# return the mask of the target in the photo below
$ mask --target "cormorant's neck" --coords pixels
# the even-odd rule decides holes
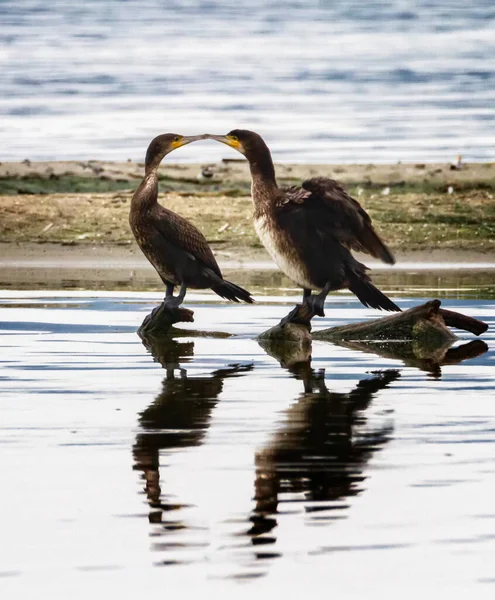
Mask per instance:
[[[146,169],[146,174],[140,185],[134,194],[131,203],[131,209],[138,210],[144,209],[157,203],[158,193],[158,177],[156,168],[152,169]]]
[[[260,154],[249,159],[253,184],[253,188],[260,189],[267,191],[273,191],[278,189],[275,174],[274,165],[269,150],[267,148],[266,153]]]
[[[156,159],[145,163],[145,177],[146,177],[152,174],[157,174],[157,170],[160,164],[161,160],[158,160],[158,156]]]

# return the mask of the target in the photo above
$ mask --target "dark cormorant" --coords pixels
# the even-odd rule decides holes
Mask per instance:
[[[146,154],[144,179],[132,198],[129,219],[130,227],[139,246],[146,257],[156,270],[166,287],[165,306],[172,308],[177,307],[183,302],[187,288],[204,289],[210,288],[218,295],[229,300],[252,303],[253,299],[248,291],[224,279],[212,252],[203,234],[187,220],[162,206],[158,202],[158,179],[157,170],[164,156],[180,147],[203,138],[203,136],[185,136],[170,133],[157,136],[151,141]],[[173,292],[176,285],[180,285],[180,293],[174,297]]]
[[[332,179],[321,177],[312,178],[302,183],[302,187],[279,188],[276,181],[274,166],[269,149],[261,136],[252,131],[236,129],[224,136],[205,134],[205,137],[227,144],[244,155],[249,162],[252,178],[252,197],[254,205],[254,226],[260,239],[280,269],[303,289],[303,299],[311,308],[313,313],[324,317],[324,304],[327,294],[331,291],[347,288],[354,293],[365,306],[392,311],[401,311],[399,307],[374,286],[366,273],[367,267],[353,257],[351,250],[365,252],[392,265],[395,261],[394,257],[373,228],[370,217],[357,201],[348,195],[341,185]],[[322,290],[316,295],[312,295],[311,290]]]

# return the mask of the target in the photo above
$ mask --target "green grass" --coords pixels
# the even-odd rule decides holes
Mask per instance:
[[[0,195],[72,193],[101,193],[136,189],[139,183],[137,179],[116,179],[105,176],[86,177],[74,175],[63,175],[51,176],[32,175],[20,177],[0,177]],[[348,182],[344,185],[350,194],[357,197],[364,192],[371,193],[381,193],[386,186],[396,195],[413,193],[418,194],[446,194],[451,184],[456,193],[476,191],[495,192],[495,180],[457,181],[450,183],[448,179],[438,180],[426,178],[424,181],[395,181],[376,183],[369,179]],[[160,173],[159,178],[161,192],[171,191],[186,194],[207,192],[219,195],[225,195],[233,197],[247,195],[250,189],[250,181],[219,181],[215,179],[201,179],[173,177]],[[279,183],[284,186],[301,185],[301,179],[285,177],[279,177]]]

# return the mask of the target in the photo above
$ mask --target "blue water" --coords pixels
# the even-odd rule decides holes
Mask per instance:
[[[101,158],[118,160],[141,159],[151,136],[168,130],[183,133],[225,133],[233,127],[246,126],[264,134],[278,161],[349,162],[452,161],[459,152],[466,161],[494,159],[493,133],[495,122],[495,6],[492,0],[476,0],[466,3],[437,0],[346,2],[295,0],[285,3],[182,0],[165,2],[157,0],[86,0],[82,2],[27,0],[0,1],[0,133],[1,137],[0,160]],[[211,141],[183,148],[174,155],[176,161],[205,161],[236,155]]]

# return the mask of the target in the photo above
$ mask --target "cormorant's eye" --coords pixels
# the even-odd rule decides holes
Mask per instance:
[[[235,141],[239,141],[237,136],[232,135],[230,136],[231,140]]]
[[[180,136],[175,136],[173,141],[176,142],[180,141]]]

